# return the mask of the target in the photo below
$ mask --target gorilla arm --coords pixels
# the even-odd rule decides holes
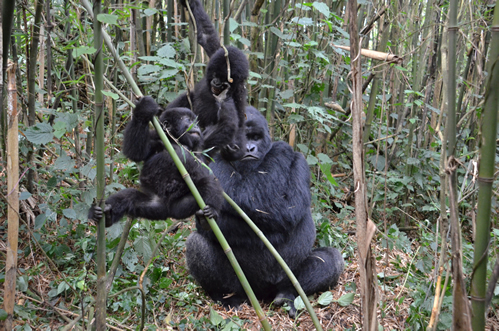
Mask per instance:
[[[213,25],[213,24],[203,8],[203,6],[199,0],[189,0],[189,5],[190,7],[196,22],[197,32],[197,40],[200,45],[204,48],[210,58],[221,46],[219,36]],[[185,0],[182,0],[181,2],[185,7]]]
[[[125,129],[123,145],[123,152],[130,160],[138,162],[146,160],[155,152],[162,149],[163,147],[156,132],[149,129],[149,123],[155,115],[157,115],[160,109],[153,98],[148,96],[140,98],[133,111],[133,117]]]

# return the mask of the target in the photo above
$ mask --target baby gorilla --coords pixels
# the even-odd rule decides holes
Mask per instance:
[[[163,111],[159,119],[162,126],[168,131],[171,136],[167,135],[179,157],[207,205],[201,212],[198,205],[156,131],[149,129],[149,122],[162,110],[152,97],[143,97],[138,102],[133,112],[133,118],[127,126],[124,134],[123,153],[132,161],[144,161],[143,169],[140,173],[140,181],[141,189],[128,188],[110,196],[105,202],[106,228],[119,221],[125,214],[135,218],[139,217],[151,220],[163,220],[170,217],[178,219],[186,218],[194,214],[211,217],[216,219],[223,203],[222,189],[219,183],[206,167],[193,157],[190,152],[202,151],[203,145],[203,135],[199,128],[194,124],[195,114],[187,108],[174,108]],[[99,220],[103,212],[101,208],[93,205],[89,212],[89,219]],[[177,140],[181,145],[177,145],[173,138]]]
[[[225,51],[221,46],[218,34],[202,5],[200,0],[188,0],[197,26],[197,41],[206,51],[210,59],[207,65],[205,75],[188,94],[184,93],[171,102],[167,107],[189,107],[198,117],[200,126],[205,130],[205,149],[212,148],[210,155],[214,155],[219,150],[224,159],[231,161],[239,160],[244,154],[246,142],[244,123],[247,94],[245,85],[249,74],[249,64],[245,54],[235,46],[227,46]],[[230,78],[228,71],[227,62],[230,62]],[[180,1],[185,6],[185,0]],[[189,102],[189,97],[193,103]]]

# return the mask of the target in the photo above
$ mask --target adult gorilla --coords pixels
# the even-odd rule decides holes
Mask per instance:
[[[265,118],[254,107],[246,107],[247,119],[246,124],[247,152],[241,160],[233,162],[226,161],[221,156],[217,157],[211,167],[226,193],[237,203],[262,231],[284,259],[295,275],[307,295],[320,291],[325,291],[335,286],[342,271],[344,263],[340,252],[333,248],[312,248],[315,240],[315,226],[311,216],[309,182],[309,168],[302,154],[294,151],[286,142],[271,142]],[[297,293],[282,269],[263,243],[231,206],[226,202],[221,209],[217,223],[227,240],[258,298],[266,301],[275,300],[276,305],[288,300],[291,306],[290,315],[294,316],[296,311],[292,304]],[[188,237],[186,245],[186,257],[190,272],[212,298],[226,306],[237,306],[245,300],[246,296],[228,260],[212,232],[198,219],[197,230]]]

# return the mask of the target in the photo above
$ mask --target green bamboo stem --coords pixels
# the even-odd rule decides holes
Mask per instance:
[[[95,157],[97,161],[97,172],[96,179],[97,199],[104,210],[105,172],[104,117],[103,93],[102,95],[104,70],[103,57],[103,44],[101,23],[97,20],[94,20],[94,46],[97,51],[95,58],[95,75],[94,79],[95,89],[95,130],[96,134],[95,149]],[[99,222],[97,229],[97,254],[96,258],[97,266],[96,326],[96,330],[106,330],[106,301],[107,295],[106,286],[106,260],[105,215]],[[96,0],[94,3],[95,14],[100,13],[101,5],[101,0]]]
[[[480,153],[478,207],[476,223],[476,237],[481,239],[475,241],[474,264],[474,269],[471,288],[472,308],[473,313],[472,322],[473,331],[485,329],[485,315],[487,306],[485,300],[488,253],[488,249],[490,242],[490,227],[491,207],[492,187],[494,178],[495,152],[496,144],[499,97],[497,90],[499,83],[499,6],[496,4],[494,11],[489,59],[486,67],[489,74],[489,78],[486,87],[484,104]]]
[[[263,311],[240,266],[235,257],[233,252],[215,221],[211,218],[206,218],[216,237],[220,243],[229,260],[249,299],[256,312],[259,319],[262,325],[265,330],[271,330],[270,325]],[[192,179],[188,173],[163,130],[156,116],[152,121],[152,122],[165,146],[172,158],[180,173],[184,179],[200,208],[203,209],[206,205],[193,182]]]
[[[321,331],[322,328],[315,312],[306,295],[298,281],[291,270],[287,265],[278,252],[273,246],[263,233],[246,214],[224,191],[223,195],[226,200],[239,214],[250,227],[257,235],[275,258],[286,274],[302,299],[305,305],[307,310],[310,314],[312,320],[317,330]]]

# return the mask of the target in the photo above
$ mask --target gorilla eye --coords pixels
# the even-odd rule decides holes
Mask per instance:
[[[260,139],[260,136],[258,134],[252,133],[247,135],[247,139],[255,141]]]

